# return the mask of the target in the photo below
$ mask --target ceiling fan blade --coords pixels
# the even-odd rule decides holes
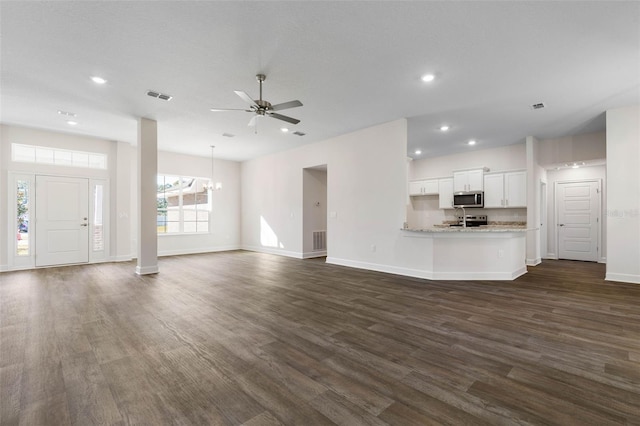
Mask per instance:
[[[276,111],[292,108],[297,107],[303,106],[303,104],[298,100],[294,100],[292,101],[286,102],[271,106],[271,110]]]
[[[253,112],[252,110],[242,109],[231,109],[215,108],[211,108],[210,111],[215,112],[235,111],[242,111],[249,112]]]
[[[252,105],[253,106],[258,106],[256,102],[245,92],[243,91],[234,91],[236,94],[246,102]]]
[[[300,120],[286,116],[280,114],[274,113],[269,114],[269,116],[273,118],[274,118],[288,122],[292,124],[297,124],[301,121]]]

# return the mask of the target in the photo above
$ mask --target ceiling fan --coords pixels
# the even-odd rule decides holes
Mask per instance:
[[[254,113],[254,115],[249,122],[248,126],[256,126],[259,117],[265,117],[265,116],[278,119],[293,124],[298,124],[300,120],[280,114],[276,113],[276,111],[302,106],[304,105],[299,100],[295,100],[273,105],[269,102],[262,99],[262,84],[266,77],[264,74],[259,74],[255,76],[259,83],[260,91],[260,95],[259,99],[255,100],[244,91],[234,91],[238,96],[250,105],[248,109],[225,109],[213,108],[210,110],[214,112],[223,111],[242,111]]]

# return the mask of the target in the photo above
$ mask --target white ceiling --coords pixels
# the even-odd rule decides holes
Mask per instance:
[[[243,160],[287,149],[403,117],[409,118],[408,154],[419,148],[425,157],[517,143],[528,135],[546,138],[604,130],[604,110],[640,103],[640,2],[379,2],[324,1],[270,2],[125,2],[98,1],[0,2],[1,37],[1,122],[136,143],[138,116],[158,120],[160,149],[208,157],[212,143],[216,146],[216,157]],[[305,106],[281,112],[302,121],[291,129],[307,133],[302,137],[281,133],[282,122],[269,118],[261,121],[256,135],[247,125],[251,115],[244,112],[210,112],[209,108],[243,108],[247,105],[232,91],[241,89],[258,98],[257,73],[265,73],[264,98],[275,104],[299,98]],[[145,95],[149,88],[175,96],[169,103]],[[57,110],[76,112],[78,125],[71,128]],[[431,71],[438,77],[431,83],[422,83],[420,76]],[[109,80],[101,87],[88,79],[96,74]],[[545,101],[547,109],[532,111],[528,105]],[[445,134],[436,129],[445,122],[452,128]],[[471,137],[479,142],[473,149],[465,145]],[[224,132],[236,135],[233,139],[221,136]]]

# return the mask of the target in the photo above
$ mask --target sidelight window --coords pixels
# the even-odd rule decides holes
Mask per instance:
[[[29,229],[30,209],[30,190],[29,181],[23,180],[17,180],[16,185],[16,216],[17,220],[16,227],[16,256],[30,256],[30,251],[29,237],[30,235]]]

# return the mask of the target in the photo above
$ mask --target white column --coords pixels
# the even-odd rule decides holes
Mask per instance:
[[[640,284],[640,124],[640,105],[606,111],[606,132],[607,216],[607,253],[606,280],[627,282]]]
[[[540,168],[538,164],[538,140],[532,136],[528,136],[526,140],[527,187],[527,225],[526,250],[526,263],[530,266],[534,266],[541,263],[540,244]]]
[[[157,240],[157,203],[156,199],[157,187],[157,122],[146,118],[140,118],[138,124],[138,215],[137,262],[136,273],[140,275],[158,273]]]

